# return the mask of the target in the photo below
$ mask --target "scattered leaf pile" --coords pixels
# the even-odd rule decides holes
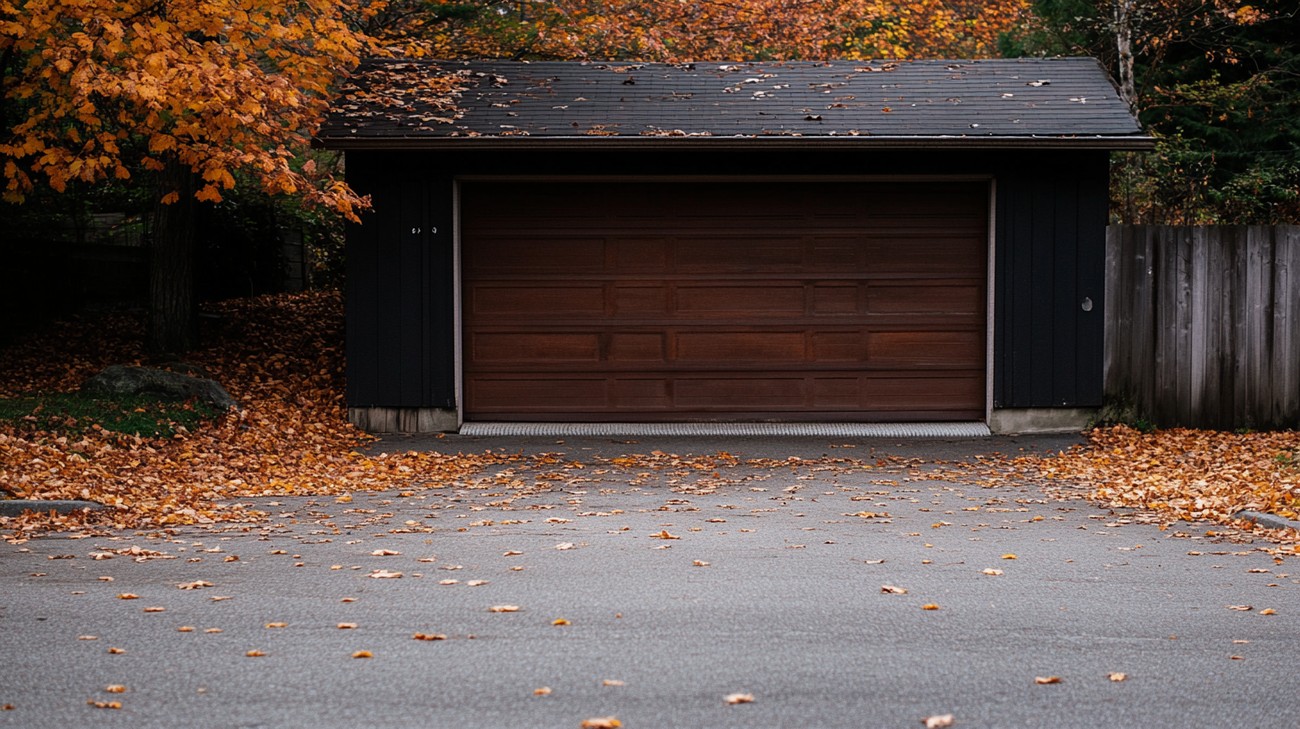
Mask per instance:
[[[1300,519],[1300,432],[1290,431],[1237,433],[1176,428],[1145,433],[1123,425],[1090,430],[1087,444],[1055,455],[982,459],[974,468],[960,469],[975,472],[982,485],[994,485],[1024,480],[1049,481],[1111,508],[1136,508],[1164,524],[1180,521],[1203,521],[1244,526],[1238,513],[1244,510],[1263,512],[1294,520]],[[1259,528],[1252,531],[1279,541],[1300,541],[1297,530],[1272,530]]]
[[[171,438],[150,439],[91,429],[71,435],[54,431],[20,431],[0,424],[0,485],[15,497],[39,499],[89,499],[112,507],[99,514],[35,515],[0,520],[0,526],[22,533],[90,525],[133,528],[257,519],[261,516],[235,502],[241,498],[265,495],[320,494],[449,483],[473,473],[500,457],[435,453],[363,454],[357,450],[369,437],[347,424],[343,398],[342,305],[338,292],[314,292],[227,301],[210,306],[204,349],[191,353],[186,362],[204,369],[239,401],[243,411],[230,413],[211,426],[192,433],[182,428]],[[141,364],[146,360],[139,348],[141,325],[137,316],[117,312],[100,318],[76,320],[50,328],[46,334],[0,352],[0,396],[71,391],[108,364]]]

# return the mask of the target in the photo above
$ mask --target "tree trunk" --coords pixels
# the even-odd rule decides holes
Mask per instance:
[[[1138,102],[1134,76],[1133,34],[1134,30],[1137,0],[1114,0],[1114,26],[1118,59],[1119,92],[1122,98],[1135,114],[1138,109]]]
[[[158,205],[155,212],[150,261],[150,302],[146,333],[146,348],[154,356],[179,354],[193,349],[197,345],[198,333],[194,287],[194,268],[196,232],[196,208],[194,176],[192,171],[173,158],[160,174],[162,196],[174,190],[180,197],[175,203]]]

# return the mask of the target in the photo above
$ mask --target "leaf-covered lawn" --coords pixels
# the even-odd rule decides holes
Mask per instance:
[[[487,465],[509,461],[505,455],[444,453],[364,454],[359,450],[370,438],[347,424],[344,400],[342,306],[338,293],[320,292],[230,301],[210,307],[204,348],[187,357],[227,388],[245,409],[208,424],[184,424],[169,437],[127,436],[86,422],[86,416],[0,422],[0,485],[16,497],[44,499],[91,499],[114,507],[99,515],[31,516],[0,521],[0,526],[18,534],[86,526],[141,528],[262,518],[238,502],[251,496],[346,493],[355,490],[412,489],[469,481]],[[992,486],[1013,481],[1061,485],[1107,506],[1135,508],[1163,524],[1192,519],[1232,525],[1239,509],[1261,510],[1295,519],[1300,511],[1300,434],[1288,432],[1242,434],[1176,429],[1145,433],[1121,426],[1091,431],[1088,444],[1057,455],[982,459],[974,464],[947,464],[925,476]],[[43,335],[0,353],[0,399],[73,392],[84,379],[110,364],[142,363],[139,320],[127,314],[59,323]],[[754,478],[754,470],[790,467],[785,461],[753,461],[725,454],[689,457],[632,453],[603,462],[601,472],[622,474],[634,485],[646,472],[680,469],[694,490],[740,484]],[[516,490],[570,477],[564,463],[542,459],[517,464],[484,478]],[[850,458],[825,458],[799,466],[858,475],[873,465]],[[1266,533],[1278,541],[1300,541],[1293,531]]]
[[[139,528],[260,518],[237,503],[240,498],[275,494],[341,494],[350,490],[413,487],[456,480],[498,459],[494,456],[427,453],[364,456],[357,449],[370,439],[347,423],[343,399],[342,310],[339,294],[330,292],[274,296],[225,302],[209,307],[204,348],[185,358],[206,370],[240,402],[244,411],[227,415],[210,425],[160,438],[125,435],[100,427],[84,427],[84,413],[74,428],[53,420],[0,423],[0,485],[15,497],[41,499],[90,499],[114,507],[100,515],[39,516],[0,520],[0,526],[20,533],[92,525],[122,528]],[[0,398],[13,399],[75,391],[86,378],[110,364],[145,363],[138,316],[115,314],[60,323],[41,335],[0,352]]]

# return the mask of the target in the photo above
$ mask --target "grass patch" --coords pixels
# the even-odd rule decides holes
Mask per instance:
[[[205,402],[195,401],[178,402],[162,401],[146,396],[102,396],[73,392],[0,399],[0,423],[9,423],[21,432],[43,431],[68,436],[78,436],[98,425],[104,430],[136,436],[169,438],[182,430],[192,431],[220,417],[223,411]]]

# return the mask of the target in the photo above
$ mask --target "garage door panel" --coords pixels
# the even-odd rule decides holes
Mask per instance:
[[[461,229],[465,413],[470,419],[593,420],[681,419],[902,420],[982,418],[985,407],[987,188],[980,183],[814,184],[810,183],[471,183],[463,184]],[[524,200],[516,209],[501,201]]]
[[[612,271],[646,273],[665,273],[668,269],[673,242],[662,238],[636,237],[638,238],[612,237],[608,242],[608,255]]]
[[[611,363],[621,363],[630,362],[643,366],[648,362],[667,364],[667,335],[660,333],[615,333],[609,334],[608,341],[607,360]]]
[[[890,331],[886,332],[873,332],[867,335],[867,366],[879,368],[947,368],[957,367],[980,361],[983,353],[983,338],[978,332],[968,331]]]
[[[733,411],[737,402],[745,402],[749,408],[760,410],[777,410],[798,411],[806,408],[806,379],[800,375],[755,375],[751,373],[735,373],[725,377],[707,378],[688,378],[675,381],[674,407],[687,411],[703,411],[724,412]]]
[[[472,380],[466,383],[466,405],[474,410],[541,414],[574,411],[600,412],[609,408],[607,378],[596,376],[583,379],[570,377],[556,378],[515,376],[511,377],[498,376]]]
[[[811,355],[812,360],[816,362],[863,362],[866,352],[865,335],[860,331],[850,331],[848,332],[816,332],[811,335],[812,350]]]
[[[698,316],[718,316],[759,313],[801,316],[805,309],[804,287],[801,283],[756,281],[757,282],[718,284],[687,284],[677,286],[675,292],[676,312],[683,317]]]
[[[816,316],[835,316],[856,315],[860,313],[861,307],[860,303],[862,286],[855,282],[846,282],[842,283],[824,283],[812,285],[812,314]]]
[[[476,255],[466,259],[465,273],[470,276],[510,273],[533,275],[546,272],[567,274],[581,272],[599,273],[605,269],[605,239],[596,237],[583,239],[566,237],[511,236],[507,237],[482,237],[475,241]]]
[[[867,312],[874,314],[936,314],[973,315],[978,313],[984,305],[982,287],[974,284],[934,283],[890,283],[874,283],[866,287]]]
[[[670,310],[669,300],[672,292],[667,285],[616,285],[611,286],[612,308],[613,315],[624,319],[645,317],[660,318],[667,316]]]
[[[802,268],[805,252],[804,242],[799,238],[765,239],[748,236],[743,238],[680,236],[676,237],[676,269],[682,273],[701,272],[725,273],[730,274],[767,271],[788,271],[791,267]]]
[[[981,276],[986,264],[985,251],[972,251],[972,241],[968,239],[931,237],[914,239],[897,236],[882,239],[873,237],[865,240],[863,246],[866,270],[873,274],[898,274],[914,276],[920,271],[932,276]]]
[[[473,359],[484,364],[507,363],[514,365],[532,365],[542,363],[596,363],[600,362],[600,336],[595,333],[584,333],[480,332],[471,335],[469,351]]]
[[[469,304],[469,313],[477,317],[492,318],[515,318],[531,316],[538,311],[546,311],[555,314],[590,316],[601,316],[605,307],[605,291],[603,286],[572,286],[536,285],[525,283],[507,285],[472,284],[466,297]]]
[[[950,412],[955,410],[982,411],[984,404],[984,379],[981,371],[937,377],[920,378],[910,377],[880,377],[864,379],[860,402],[887,411],[913,410],[921,412],[928,411]]]
[[[677,333],[674,339],[675,361],[681,363],[706,362],[776,363],[802,362],[805,358],[805,332],[758,332],[694,331]]]

